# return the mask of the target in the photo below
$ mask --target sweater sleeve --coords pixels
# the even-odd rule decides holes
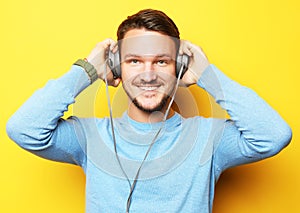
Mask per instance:
[[[197,84],[211,94],[219,105],[229,113],[230,119],[224,121],[223,126],[224,127],[218,141],[215,146],[213,155],[216,168],[219,172],[231,167],[260,160],[274,155],[281,151],[284,147],[288,145],[291,139],[292,135],[291,129],[278,113],[274,110],[252,90],[237,83],[226,76],[213,65],[210,65],[204,72]]]
[[[89,78],[85,71],[79,66],[73,65],[70,71],[61,77],[55,80],[50,80],[43,88],[36,91],[11,117],[7,122],[6,129],[8,136],[20,146],[25,149],[39,156],[52,160],[80,165],[82,166],[85,161],[84,152],[82,149],[78,140],[82,140],[84,139],[77,136],[81,135],[75,127],[77,119],[72,118],[65,120],[61,118],[69,105],[75,102],[75,97],[90,84]]]

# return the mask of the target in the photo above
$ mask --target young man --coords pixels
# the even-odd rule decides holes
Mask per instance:
[[[37,91],[10,119],[7,124],[8,135],[23,148],[43,158],[80,165],[86,174],[86,212],[212,212],[215,183],[223,171],[231,167],[260,160],[275,155],[289,143],[291,138],[291,129],[274,110],[251,90],[231,80],[209,62],[202,50],[190,42],[180,41],[178,29],[171,19],[162,12],[148,9],[128,17],[118,28],[118,44],[109,38],[95,47],[85,61],[80,60],[63,76],[57,80],[49,81],[45,87]],[[105,80],[110,86],[117,86],[122,83],[130,101],[127,112],[120,118],[111,120],[106,118],[94,118],[86,119],[74,117],[65,120],[60,118],[78,94],[98,78]],[[170,108],[180,78],[180,83],[188,86],[196,84],[211,94],[222,108],[228,111],[230,119],[220,119],[196,117],[185,119]],[[184,72],[184,62],[178,62],[178,56],[185,54],[189,56],[188,70]],[[115,59],[121,62],[114,62],[116,67],[120,66],[117,71],[110,63],[111,70],[106,70],[107,55],[112,55],[108,62]],[[120,56],[115,57],[119,52]]]

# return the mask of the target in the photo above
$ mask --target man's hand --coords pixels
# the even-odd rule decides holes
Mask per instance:
[[[188,41],[181,40],[181,46],[180,44],[179,54],[186,54],[190,56],[190,60],[188,69],[184,75],[182,79],[182,83],[186,86],[189,86],[197,83],[203,72],[210,64],[205,54],[200,47],[197,46]]]
[[[114,50],[115,52],[116,46],[116,42],[111,39],[107,39],[97,44],[95,48],[91,51],[90,55],[87,57],[87,61],[93,65],[97,71],[98,77],[103,80],[105,79],[105,74],[106,74],[108,85],[116,87],[117,86],[118,86],[121,80],[120,78],[114,79],[111,71],[107,65],[106,62],[107,53],[109,49]]]

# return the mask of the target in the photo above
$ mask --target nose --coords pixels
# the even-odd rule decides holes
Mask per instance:
[[[157,79],[157,73],[155,71],[153,63],[149,62],[145,63],[144,71],[141,75],[141,80],[146,81],[144,82],[149,82],[153,81]]]
[[[152,61],[148,60],[150,61],[146,61],[144,67],[144,71],[146,72],[150,72],[154,71],[154,63],[153,65]]]
[[[148,82],[146,83],[152,82],[156,80],[157,80],[157,76],[156,72],[152,71],[147,71],[143,72],[140,76],[140,79],[144,82]]]

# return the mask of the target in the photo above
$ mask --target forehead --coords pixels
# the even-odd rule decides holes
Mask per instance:
[[[141,29],[133,29],[135,30],[131,30],[126,33],[123,40],[121,40],[121,55],[124,56],[128,54],[139,55],[141,56],[146,55],[169,55],[173,57],[175,57],[176,53],[176,49],[175,42],[172,37],[153,31],[148,31]]]

